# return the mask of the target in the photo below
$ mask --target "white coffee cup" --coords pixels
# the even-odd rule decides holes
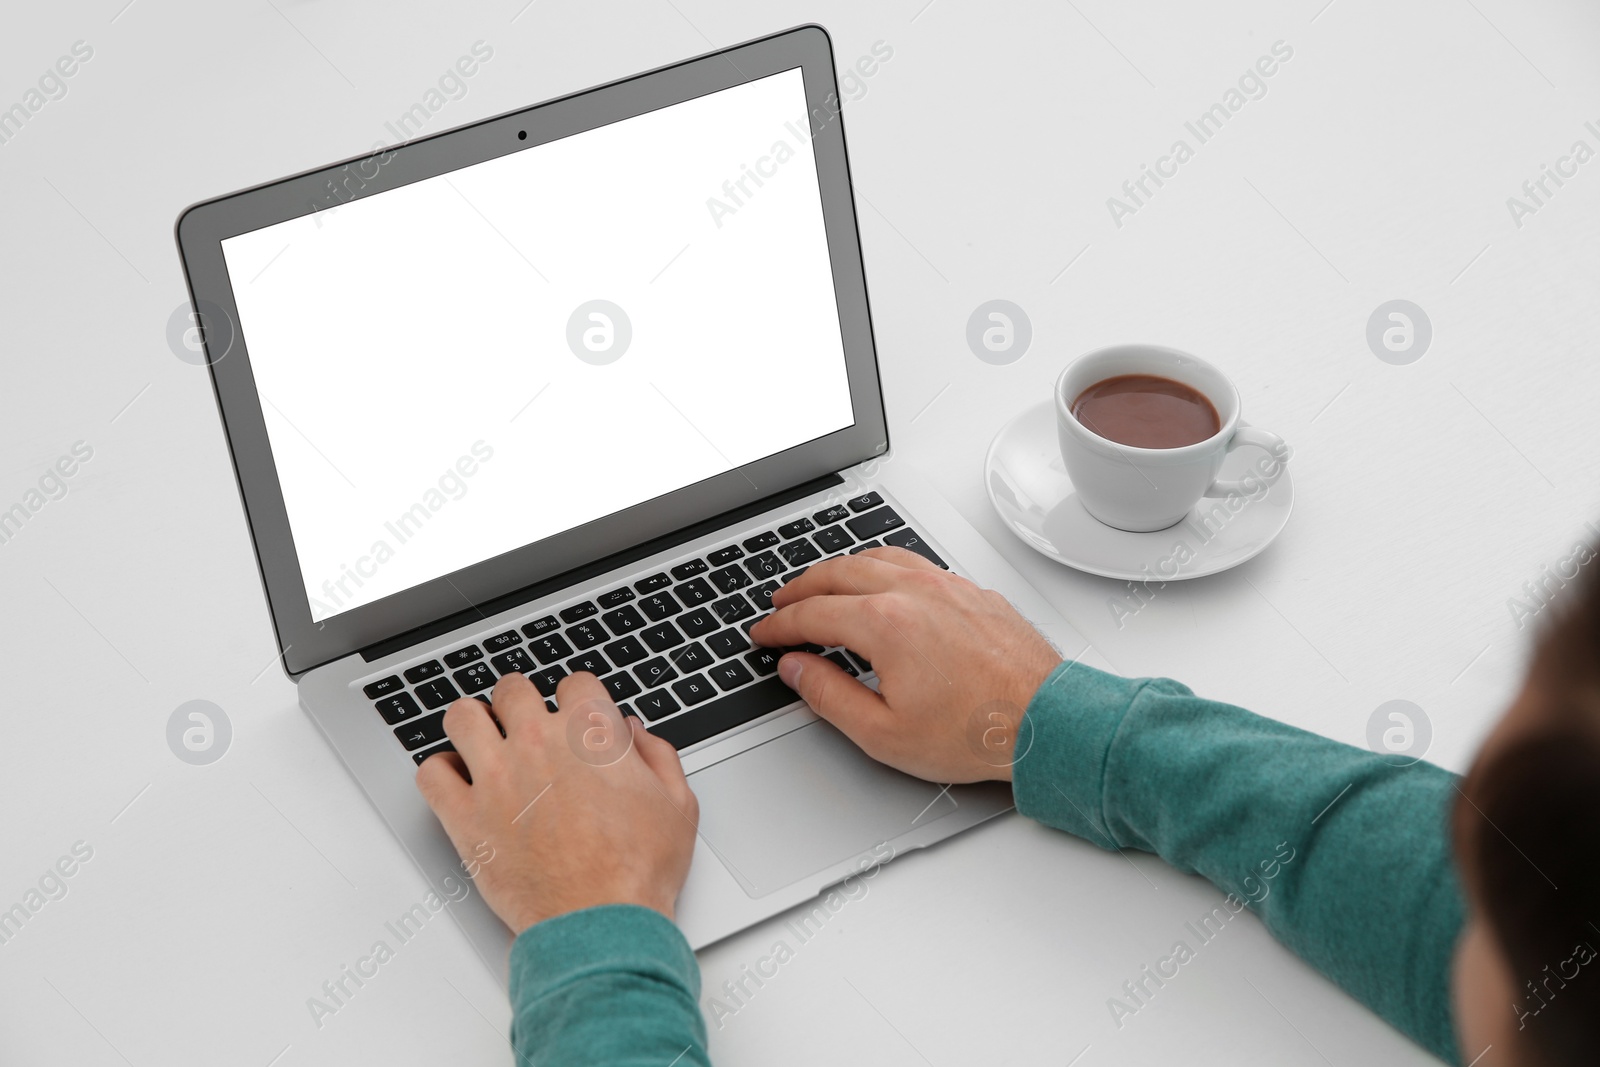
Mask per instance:
[[[1059,444],[1067,473],[1083,506],[1094,518],[1117,529],[1138,532],[1161,530],[1180,522],[1201,498],[1260,492],[1259,481],[1248,489],[1237,481],[1217,480],[1225,456],[1238,447],[1253,446],[1266,450],[1280,466],[1288,461],[1289,448],[1279,435],[1240,423],[1241,403],[1237,387],[1212,364],[1182,351],[1156,345],[1134,344],[1102,348],[1078,358],[1064,370],[1054,385]],[[1203,441],[1177,448],[1148,448],[1125,445],[1099,435],[1080,422],[1071,409],[1075,400],[1091,385],[1122,375],[1154,375],[1186,384],[1209,399],[1220,418],[1220,430]]]

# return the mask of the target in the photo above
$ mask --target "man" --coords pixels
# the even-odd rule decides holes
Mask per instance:
[[[844,645],[870,660],[881,681],[877,694],[820,657],[793,651],[780,661],[780,677],[873,758],[934,783],[1011,780],[1020,813],[1108,848],[1142,848],[1229,891],[1228,907],[1249,905],[1280,940],[1416,1041],[1446,1061],[1543,1067],[1595,1062],[1600,1053],[1600,918],[1600,583],[1592,581],[1543,636],[1524,691],[1490,737],[1465,781],[1426,762],[1398,769],[1376,756],[1195,695],[1170,679],[1125,679],[1066,662],[998,595],[945,572],[906,550],[881,548],[819,564],[779,590],[751,637],[766,646]],[[500,679],[490,711],[476,699],[452,704],[444,724],[458,752],[424,762],[417,782],[463,857],[494,850],[476,877],[485,899],[518,935],[510,956],[514,1038],[519,1054],[535,1064],[707,1064],[696,960],[670,918],[692,855],[697,807],[673,747],[617,713],[597,679],[581,673],[562,680],[554,716],[521,675]],[[612,742],[607,759],[586,759],[566,739],[574,714]],[[988,755],[967,743],[974,713],[991,720]]]

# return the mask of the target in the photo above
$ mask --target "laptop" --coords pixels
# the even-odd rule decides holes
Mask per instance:
[[[498,676],[521,671],[550,699],[564,673],[592,670],[621,707],[677,747],[703,813],[693,863],[676,919],[696,949],[808,900],[850,875],[973,826],[1012,807],[1006,786],[926,784],[870,761],[777,679],[777,650],[755,647],[747,634],[781,584],[822,560],[881,544],[901,546],[1007,595],[1070,657],[1087,647],[931,486],[890,452],[830,42],[823,28],[806,26],[193,206],[178,218],[176,234],[284,666],[304,706],[490,968],[504,980],[510,933],[472,892],[462,863],[413,783],[418,764],[448,747],[441,720],[451,700],[487,696]],[[847,649],[815,649],[871,686],[872,664]]]

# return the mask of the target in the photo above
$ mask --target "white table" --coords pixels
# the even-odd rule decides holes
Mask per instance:
[[[10,907],[80,839],[94,854],[0,951],[0,1062],[102,1064],[509,1063],[505,998],[449,923],[428,927],[319,1030],[305,1003],[423,893],[423,883],[310,723],[281,673],[208,380],[167,349],[167,318],[185,299],[170,226],[187,203],[365,150],[478,39],[495,55],[426,128],[441,129],[808,20],[828,24],[842,65],[884,40],[894,51],[846,117],[895,448],[942,478],[955,503],[1124,673],[1172,675],[1209,694],[1357,744],[1380,702],[1409,698],[1432,720],[1432,759],[1460,769],[1517,684],[1528,637],[1507,606],[1600,515],[1594,442],[1600,162],[1587,163],[1517,227],[1505,201],[1580,138],[1598,149],[1600,16],[1573,3],[1387,5],[1371,0],[1196,4],[736,3],[699,0],[342,4],[106,0],[8,10],[0,43],[0,106],[8,106],[80,39],[94,52],[0,149],[0,284],[5,376],[0,508],[8,507],[79,440],[94,454],[0,551],[7,702],[0,908]],[[1235,925],[1119,1031],[1105,1003],[1219,894],[1145,856],[1118,857],[1012,817],[891,866],[712,1036],[718,1063],[1422,1063],[1427,1058],[1281,949],[1252,918]],[[1235,573],[1168,588],[1119,629],[1106,603],[1122,585],[1058,569],[1009,536],[986,505],[980,463],[989,437],[1077,352],[1128,339],[1158,340],[1213,357],[1239,380],[1249,418],[1292,441],[1299,506],[1279,544]],[[1294,57],[1119,228],[1105,205],[1279,39]],[[235,733],[224,761],[196,768],[172,758],[163,731],[174,707],[198,697],[225,708]],[[1372,309],[1396,297],[1422,305],[1435,328],[1431,350],[1410,366],[1380,362],[1363,339]],[[967,315],[995,296],[1027,309],[1033,347],[1011,366],[982,364],[964,345]],[[708,994],[787,936],[780,918],[701,954]]]

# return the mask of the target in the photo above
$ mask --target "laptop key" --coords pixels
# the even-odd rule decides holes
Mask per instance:
[[[904,521],[892,508],[885,506],[847,520],[845,524],[858,539],[864,539],[876,537],[888,531],[904,525]]]
[[[716,661],[700,642],[694,642],[686,646],[672,649],[668,654],[669,659],[677,670],[686,674],[711,666]]]
[[[421,709],[410,694],[403,691],[394,696],[379,700],[375,706],[387,723],[393,725],[421,714]]]
[[[740,628],[747,636],[752,631],[753,627],[757,624],[771,612],[767,612],[756,616],[746,620],[740,624]]]
[[[567,627],[567,635],[572,641],[573,647],[579,649],[592,648],[611,636],[601,624],[599,619],[588,619],[582,622]]]
[[[825,527],[841,521],[850,516],[850,511],[842,505],[836,505],[814,514],[813,518],[819,527]]]
[[[597,613],[598,609],[592,600],[564,608],[560,613],[561,621],[568,623],[572,623]]]
[[[418,683],[439,675],[444,672],[444,668],[439,661],[433,660],[407,669],[404,673],[406,680],[414,685]]]
[[[548,698],[554,695],[559,681],[567,675],[567,671],[561,666],[550,666],[535,671],[529,674],[529,678],[535,685],[541,696]]]
[[[508,675],[514,673],[527,673],[536,670],[536,665],[534,661],[524,648],[517,647],[494,657],[489,661],[500,675]]]
[[[821,530],[813,536],[813,541],[826,552],[833,553],[841,551],[854,543],[854,539],[841,528],[835,526]]]
[[[513,629],[486,639],[483,643],[490,653],[499,652],[522,642],[522,637],[517,631]]]
[[[623,639],[604,646],[604,652],[612,664],[619,668],[644,659],[649,653],[637,637],[627,637]]]
[[[754,579],[758,581],[774,577],[788,568],[771,552],[767,551],[747,559],[744,564],[746,569]]]
[[[619,587],[595,598],[602,609],[616,607],[635,599],[636,593],[630,587]]]
[[[620,636],[642,627],[646,621],[636,608],[632,606],[624,606],[601,615],[601,619],[613,633]]]
[[[642,596],[664,588],[671,584],[672,580],[665,571],[639,580],[634,583],[635,590]]]
[[[881,495],[874,490],[864,494],[850,499],[847,504],[851,512],[859,514],[877,506],[882,503]]]
[[[719,628],[720,624],[710,607],[700,607],[681,616],[677,621],[679,626],[688,637],[695,638],[711,632]]]
[[[659,652],[683,643],[685,638],[671,622],[663,622],[641,631],[639,635],[652,651]]]
[[[633,673],[644,687],[652,688],[665,684],[679,676],[664,656],[658,656],[634,666]]]
[[[553,614],[531,622],[523,626],[523,633],[530,639],[545,635],[559,628],[560,624]]]
[[[550,634],[532,641],[528,647],[542,665],[548,665],[572,655],[574,651],[562,634]]]
[[[773,675],[776,671],[778,662],[782,654],[782,649],[760,647],[744,656],[744,660],[758,676]]]
[[[447,739],[444,743],[422,751],[414,753],[412,757],[415,763],[419,765],[430,757],[440,753],[456,751],[454,745]]]
[[[618,671],[601,680],[614,701],[622,701],[639,695],[643,690],[638,683],[629,673]]]
[[[667,740],[681,750],[792,704],[797,700],[796,694],[779,680],[771,678],[728,694],[650,727],[651,732]]]
[[[705,644],[718,658],[725,658],[747,650],[751,647],[749,640],[737,629],[728,629],[712,635],[706,639]]]
[[[722,593],[727,594],[751,584],[751,578],[740,568],[736,566],[730,566],[711,572],[707,577],[713,586]]]
[[[882,541],[876,540],[872,540],[857,545],[850,549],[850,554],[857,554],[866,550],[873,548],[883,547]]]
[[[667,592],[658,592],[647,596],[639,602],[639,608],[653,621],[660,621],[683,610],[681,605]]]
[[[784,584],[776,579],[764,583],[746,591],[746,594],[759,610],[763,612],[771,611],[771,595]]]
[[[870,662],[863,656],[851,650],[846,650],[848,657],[855,663],[862,673],[871,673],[873,669]]]
[[[456,671],[453,676],[463,692],[469,694],[473,694],[489,688],[494,684],[496,676],[490,668],[488,663],[478,662],[462,670]]]
[[[396,728],[394,734],[409,752],[441,741],[446,737],[443,724],[443,712],[431,715],[412,723],[408,723]]]
[[[568,660],[566,665],[569,671],[575,673],[586,671],[598,677],[602,676],[610,672],[611,666],[598,651],[590,651]]]
[[[824,658],[833,663],[850,676],[857,677],[859,673],[846,657],[842,651],[832,651],[824,654]]]
[[[778,552],[791,566],[799,566],[813,562],[821,557],[821,551],[806,538],[789,542],[779,547]]]
[[[713,566],[720,566],[743,556],[745,552],[737,545],[730,545],[707,554],[707,560]]]
[[[375,700],[401,691],[404,687],[399,676],[393,675],[370,683],[364,687],[364,692],[367,697]]]
[[[454,669],[483,658],[484,654],[481,648],[475,645],[459,649],[445,655],[443,660],[446,667]]]
[[[715,695],[715,689],[704,675],[698,674],[672,683],[671,689],[686,706],[692,706],[701,703]]]
[[[909,528],[904,528],[885,535],[883,539],[887,544],[904,548],[917,553],[941,568],[948,570],[948,566],[918,534]]]
[[[713,668],[707,673],[721,690],[728,691],[755,680],[748,669],[739,660],[727,660]]]
[[[686,606],[691,607],[714,600],[718,594],[704,578],[695,578],[678,586],[674,591],[678,599]]]
[[[813,530],[815,526],[811,520],[806,518],[801,518],[778,528],[778,533],[786,540],[792,539]]]
[[[636,699],[633,704],[645,722],[653,722],[680,710],[681,706],[668,690],[662,689],[646,693]]]
[[[757,552],[777,544],[780,539],[777,533],[771,531],[767,531],[746,539],[743,543],[745,550],[752,552]]]
[[[461,695],[447,679],[439,678],[416,687],[415,691],[425,708],[432,710],[443,706],[456,699]]]
[[[718,601],[711,605],[711,610],[720,621],[722,625],[728,625],[756,614],[755,610],[748,599],[739,594],[735,594]]]
[[[686,580],[706,571],[709,566],[704,559],[694,559],[670,568],[670,573],[673,579],[680,581]]]

